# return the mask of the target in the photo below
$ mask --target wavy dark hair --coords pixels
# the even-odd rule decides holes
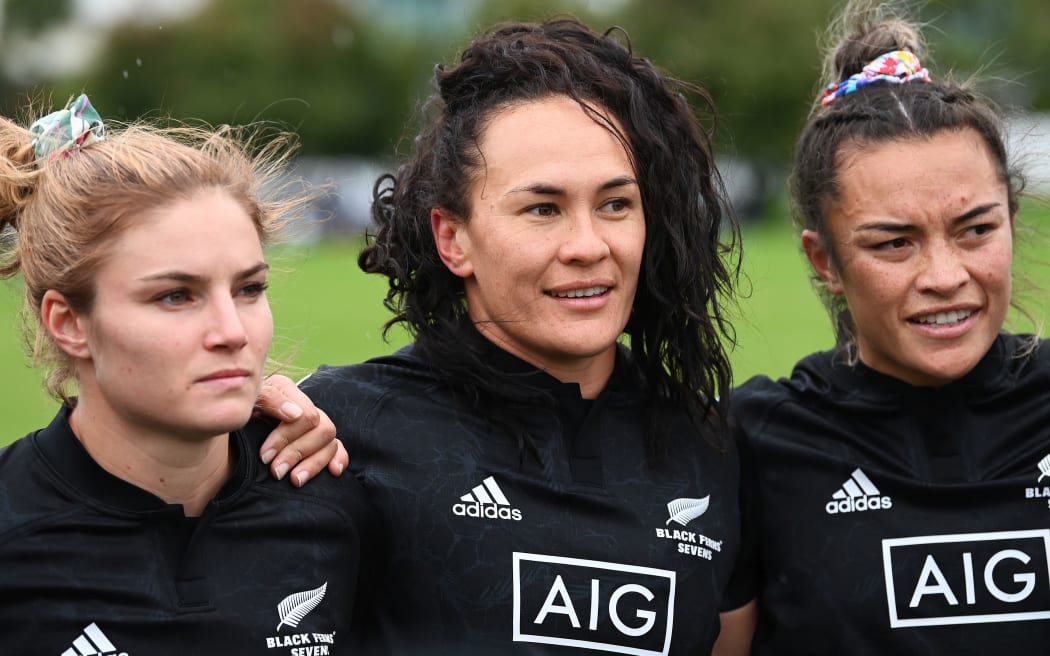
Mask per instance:
[[[928,139],[941,132],[971,129],[979,134],[996,164],[997,173],[1008,189],[1008,208],[1012,217],[1016,213],[1025,178],[1008,158],[1000,109],[991,101],[967,85],[931,72],[932,82],[914,81],[903,84],[873,83],[839,98],[825,107],[816,102],[796,146],[790,189],[796,228],[816,231],[834,266],[838,266],[834,245],[827,232],[828,213],[840,194],[839,168],[844,155],[882,143],[901,140]],[[854,0],[844,9],[829,31],[831,45],[825,59],[821,89],[858,73],[873,60],[886,53],[902,50],[915,54],[928,69],[927,50],[919,28],[893,3],[878,4],[868,0]],[[855,326],[843,296],[828,293],[817,278],[813,278],[832,319],[838,347],[850,363],[856,362]]]
[[[536,393],[484,361],[482,346],[464,338],[462,322],[469,320],[463,281],[448,270],[439,257],[431,231],[430,208],[441,207],[463,220],[470,220],[470,185],[482,174],[484,161],[477,145],[491,118],[506,107],[556,96],[571,98],[624,144],[636,170],[646,219],[646,238],[637,293],[626,329],[633,366],[644,384],[651,454],[657,452],[669,410],[684,408],[697,427],[714,442],[720,443],[731,381],[730,364],[723,340],[733,341],[732,329],[723,312],[724,300],[730,298],[739,269],[738,229],[731,217],[712,154],[710,136],[687,98],[696,97],[713,120],[713,105],[705,90],[665,74],[612,35],[596,33],[574,18],[561,17],[541,23],[503,23],[472,41],[454,67],[435,67],[436,90],[423,106],[423,123],[408,160],[392,175],[382,175],[375,185],[372,213],[376,231],[358,258],[361,269],[390,279],[385,304],[395,315],[385,327],[403,323],[416,338],[416,347],[454,387],[475,403],[492,399],[486,410],[525,407],[536,402]],[[622,127],[622,134],[588,105],[606,110]],[[512,410],[502,424],[521,425]]]

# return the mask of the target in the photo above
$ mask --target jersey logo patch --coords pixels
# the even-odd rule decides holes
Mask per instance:
[[[80,636],[73,640],[71,647],[63,652],[61,656],[86,656],[90,655],[119,656],[127,656],[127,652],[122,652],[118,655],[117,649],[98,626],[93,622],[84,628]]]
[[[722,550],[722,540],[715,539],[696,530],[683,530],[690,523],[705,514],[710,507],[711,495],[700,498],[677,498],[667,503],[667,508],[670,518],[665,521],[665,527],[673,522],[683,527],[683,529],[659,527],[655,528],[655,537],[661,540],[672,540],[678,553],[695,557],[710,561]]]
[[[698,499],[686,498],[678,498],[668,503],[667,506],[670,517],[664,525],[668,525],[673,521],[683,526],[687,526],[689,522],[701,516],[707,511],[710,501],[710,495]]]
[[[872,510],[888,509],[892,507],[892,499],[888,496],[884,496],[860,468],[856,468],[840,489],[833,493],[832,500],[826,504],[825,509],[828,514],[840,514]]]
[[[320,604],[324,597],[327,587],[327,581],[321,586],[313,590],[294,593],[282,600],[278,606],[280,621],[277,627],[278,633],[284,625],[295,629],[306,615]]]
[[[894,628],[1035,620],[1050,620],[1050,529],[922,536],[881,540],[890,626]]]
[[[512,507],[509,501],[493,477],[489,476],[480,484],[476,486],[468,493],[461,496],[460,501],[454,504],[452,508],[454,514],[458,516],[519,521],[523,518],[520,510]]]
[[[317,588],[293,593],[281,600],[277,607],[279,622],[276,629],[277,634],[266,638],[266,646],[268,650],[281,649],[278,654],[286,653],[323,656],[330,654],[335,644],[335,631],[325,632],[314,631],[291,633],[282,631],[283,626],[298,629],[301,622],[323,602],[327,591],[327,581]],[[284,651],[285,647],[295,647],[289,652]]]
[[[675,606],[676,572],[619,563],[529,553],[515,552],[513,556],[513,641],[645,656],[667,655],[671,644]]]
[[[1050,476],[1050,454],[1048,454],[1039,461],[1037,467],[1040,473],[1036,482],[1036,486],[1025,487],[1025,499],[1046,499],[1047,506],[1050,507],[1050,485],[1040,485],[1045,478]]]

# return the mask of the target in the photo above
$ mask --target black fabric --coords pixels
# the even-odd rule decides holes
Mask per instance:
[[[3,654],[81,654],[80,647],[104,654],[231,654],[290,655],[293,648],[319,648],[299,654],[356,654],[352,641],[357,629],[351,625],[363,551],[368,558],[371,515],[358,482],[349,474],[338,479],[323,474],[301,491],[274,480],[258,462],[245,432],[231,434],[231,450],[237,455],[234,474],[199,518],[186,518],[180,506],[167,504],[159,498],[106,472],[90,457],[68,427],[68,409],[63,409],[50,425],[0,450],[0,632]],[[296,621],[293,615],[282,618],[278,605],[291,595],[324,588],[320,602]]]
[[[849,368],[828,351],[802,359],[789,379],[754,378],[735,392],[732,410],[744,451],[745,546],[725,606],[735,607],[757,596],[761,605],[754,654],[988,654],[1006,647],[1042,654],[1050,637],[1050,476],[1042,476],[1050,467],[1050,424],[1050,351],[1042,345],[1026,356],[1031,337],[1001,335],[975,369],[959,380],[939,388],[918,388],[860,365]]]
[[[303,388],[333,419],[350,453],[351,465],[380,514],[387,556],[379,565],[381,585],[373,611],[374,641],[368,653],[425,654],[579,654],[583,653],[706,654],[718,631],[717,608],[736,554],[739,534],[737,457],[735,449],[721,455],[696,432],[684,415],[676,418],[669,438],[672,456],[656,467],[646,462],[640,390],[622,349],[608,387],[593,402],[581,399],[578,386],[564,384],[493,346],[490,360],[555,399],[553,407],[537,410],[529,420],[532,446],[523,453],[516,438],[486,419],[486,408],[472,409],[456,398],[411,348],[360,365],[322,369],[303,382]],[[707,499],[707,510],[680,524],[671,521],[668,504],[678,499]]]

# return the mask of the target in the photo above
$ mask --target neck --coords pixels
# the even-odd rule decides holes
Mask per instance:
[[[612,375],[616,359],[616,346],[612,345],[604,351],[592,356],[560,359],[556,358],[545,358],[522,352],[486,329],[485,324],[474,324],[484,337],[505,351],[545,372],[563,383],[575,383],[579,385],[582,398],[593,400],[603,391]]]
[[[182,505],[186,516],[199,516],[210,500],[214,498],[232,473],[233,463],[229,450],[229,433],[211,437],[183,436],[141,426],[114,412],[107,404],[94,402],[93,395],[87,394],[80,397],[69,418],[71,429],[92,458],[106,471],[153,494],[168,503]]]

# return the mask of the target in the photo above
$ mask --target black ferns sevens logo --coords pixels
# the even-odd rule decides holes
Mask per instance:
[[[313,590],[300,592],[290,595],[280,602],[278,609],[280,621],[277,627],[278,632],[284,626],[296,628],[309,612],[316,608],[324,598],[327,588],[327,581],[321,586]]]

